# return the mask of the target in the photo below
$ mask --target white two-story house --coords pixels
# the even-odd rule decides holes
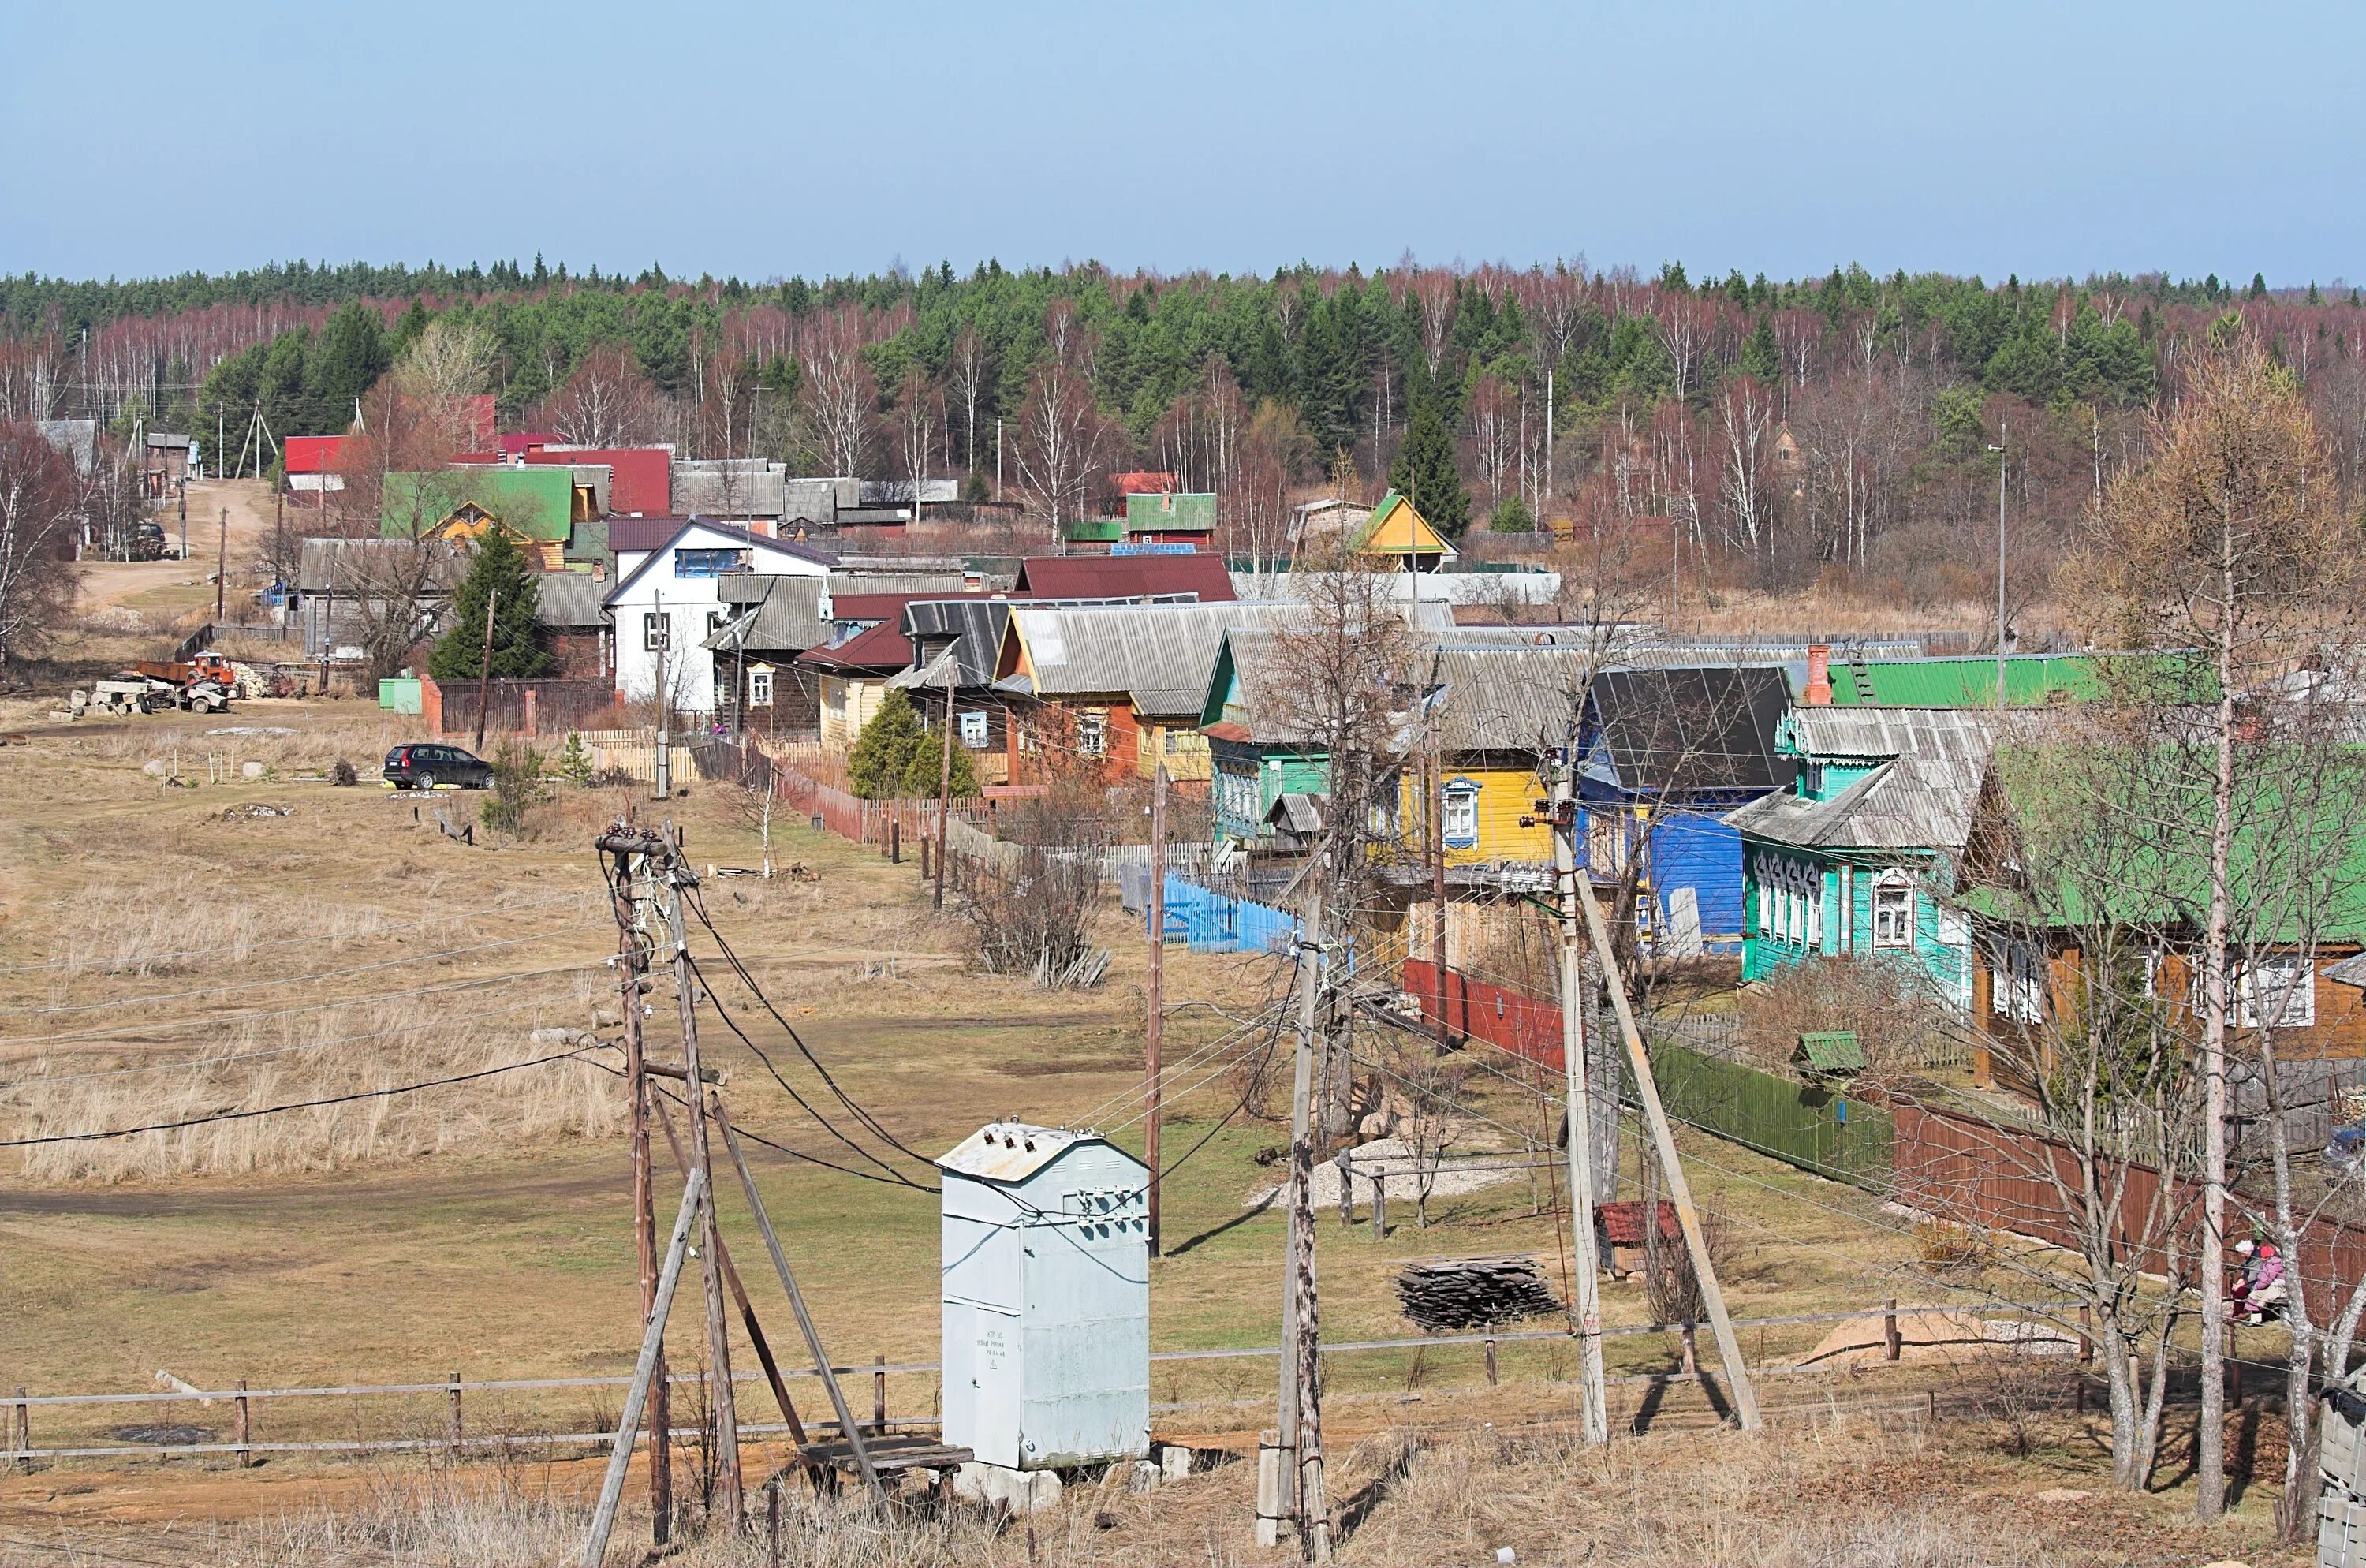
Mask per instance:
[[[718,581],[727,574],[827,577],[835,557],[806,546],[767,537],[731,525],[691,517],[649,548],[619,554],[620,579],[603,600],[614,626],[616,691],[625,702],[650,701],[663,688],[676,712],[712,713],[718,705],[714,657],[702,644],[738,607],[725,602]]]

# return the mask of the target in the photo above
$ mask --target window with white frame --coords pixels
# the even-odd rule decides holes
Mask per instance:
[[[646,651],[660,651],[670,648],[670,618],[663,611],[644,614],[644,647]]]
[[[1774,913],[1774,890],[1772,881],[1772,863],[1767,856],[1761,854],[1755,857],[1753,863],[1756,885],[1756,932],[1762,940],[1772,940]]]
[[[1251,821],[1256,818],[1257,792],[1256,777],[1253,772],[1227,769],[1219,775],[1223,815],[1236,821]]]
[[[1876,878],[1873,890],[1873,945],[1876,948],[1910,948],[1913,943],[1914,897],[1911,880],[1906,874],[1894,870],[1883,873]]]
[[[1820,869],[1812,865],[1802,865],[1806,908],[1806,945],[1812,950],[1820,950],[1823,940],[1824,903],[1822,893],[1822,878]]]
[[[1478,784],[1459,780],[1443,790],[1442,827],[1445,842],[1449,848],[1468,848],[1475,846],[1479,840]]]
[[[2010,940],[2000,942],[1992,958],[1991,985],[1991,1008],[1993,1014],[2022,1023],[2036,1023],[2043,1016],[2044,964],[2038,949],[2034,943]]]
[[[773,680],[774,671],[760,667],[748,671],[748,702],[750,707],[767,708],[772,705]]]
[[[1077,750],[1081,756],[1098,758],[1105,754],[1107,742],[1106,714],[1098,710],[1083,710],[1077,715],[1076,725]]]
[[[964,748],[972,750],[984,750],[988,744],[987,715],[983,711],[965,711],[958,714],[959,738]]]
[[[2309,1028],[2315,1023],[2315,967],[2304,955],[2289,954],[2263,958],[2238,970],[2235,987],[2238,1002],[2238,1023],[2244,1028]]]

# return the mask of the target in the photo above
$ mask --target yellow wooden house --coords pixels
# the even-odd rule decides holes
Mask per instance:
[[[465,502],[428,531],[426,537],[470,546],[491,530],[498,529],[519,552],[539,570],[555,571],[564,570],[565,540],[548,541],[530,537],[474,502]]]
[[[1349,550],[1358,555],[1386,559],[1409,570],[1432,571],[1458,557],[1454,547],[1422,517],[1408,499],[1392,490],[1387,491],[1350,538]]]
[[[1545,753],[1562,742],[1584,689],[1589,657],[1583,649],[1513,645],[1440,648],[1433,652],[1425,706],[1414,716],[1422,728],[1407,738],[1415,761],[1405,769],[1400,819],[1409,839],[1425,844],[1431,810],[1436,811],[1448,867],[1493,868],[1527,874],[1552,862],[1551,830],[1538,819],[1537,802],[1547,797]],[[1426,760],[1435,757],[1435,786]]]

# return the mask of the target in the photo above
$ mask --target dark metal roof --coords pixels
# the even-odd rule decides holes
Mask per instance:
[[[916,600],[903,607],[902,627],[917,652],[933,660],[950,639],[958,666],[957,684],[965,687],[982,687],[992,683],[995,663],[1008,621],[1012,602],[970,596],[963,598]]]
[[[799,656],[798,662],[817,669],[837,672],[877,674],[889,673],[909,667],[913,658],[912,645],[905,636],[897,620],[884,621],[836,648],[813,647]]]
[[[1621,791],[1655,795],[1699,795],[1767,791],[1789,783],[1795,773],[1792,760],[1776,753],[1774,734],[1790,699],[1785,671],[1772,667],[1696,667],[1607,670],[1594,676],[1590,702],[1596,718],[1596,743]]]

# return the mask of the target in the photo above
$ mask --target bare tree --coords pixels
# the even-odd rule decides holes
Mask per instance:
[[[1067,301],[1059,300],[1046,313],[1047,355],[1036,369],[1020,409],[1020,443],[1018,455],[1021,479],[1047,506],[1053,539],[1064,538],[1065,523],[1081,515],[1094,473],[1104,465],[1111,439],[1109,425],[1096,405],[1087,364],[1087,345]]]
[[[833,476],[862,475],[877,398],[875,380],[863,349],[859,316],[851,309],[843,309],[817,322],[807,333],[802,357],[807,418],[825,466]]]
[[[909,488],[910,520],[918,524],[923,483],[929,476],[929,460],[936,432],[942,421],[942,401],[918,360],[907,365],[894,412],[899,467]]]
[[[1756,552],[1771,540],[1774,498],[1774,403],[1765,388],[1746,373],[1727,380],[1716,394],[1720,456],[1719,487],[1728,542]]]
[[[644,446],[658,439],[664,422],[663,403],[655,387],[637,369],[627,349],[604,344],[588,351],[558,389],[529,414],[534,423],[562,435],[570,444],[592,447]]]
[[[74,476],[70,460],[51,447],[30,423],[0,425],[0,664],[39,649],[71,607],[79,584],[79,574],[72,560],[77,517]]]
[[[963,410],[964,420],[963,465],[968,471],[977,471],[976,433],[978,411],[994,371],[991,352],[973,324],[964,323],[955,340],[948,370],[953,396]]]
[[[1490,513],[1501,506],[1504,484],[1519,455],[1518,428],[1520,410],[1516,394],[1499,378],[1491,376],[1481,378],[1470,398],[1467,418],[1473,454],[1481,475],[1488,488]]]
[[[2196,1511],[2211,1518],[2225,1506],[2224,1432],[2226,1048],[2233,1010],[2228,953],[2246,917],[2234,897],[2231,862],[2244,784],[2239,767],[2246,695],[2323,657],[2327,643],[2337,645],[2331,667],[2345,673],[2357,668],[2355,622],[2362,544],[2358,518],[2341,509],[2324,446],[2295,380],[2253,340],[2222,343],[2187,362],[2181,400],[2155,417],[2153,463],[2110,487],[2074,579],[2103,629],[2123,646],[2207,648],[2216,691],[2209,723],[2208,871],[2202,942],[2202,1074],[2204,1206],[2200,1279],[2203,1300],[2203,1411]]]
[[[394,370],[397,387],[407,395],[431,406],[449,405],[484,392],[491,386],[498,349],[491,333],[479,324],[445,315],[435,318],[405,351]]]

